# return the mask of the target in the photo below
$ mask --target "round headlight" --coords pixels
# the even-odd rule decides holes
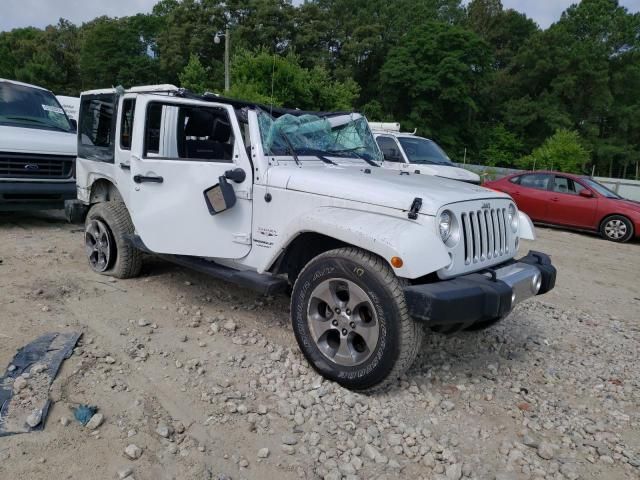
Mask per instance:
[[[508,210],[508,217],[509,223],[513,232],[515,233],[518,231],[519,223],[519,216],[516,208],[514,204],[510,204]]]
[[[442,241],[446,243],[449,238],[450,238],[451,234],[452,220],[452,216],[451,212],[445,210],[440,214],[439,221],[439,231]]]

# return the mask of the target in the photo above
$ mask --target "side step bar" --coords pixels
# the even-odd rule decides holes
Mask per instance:
[[[260,274],[254,271],[249,270],[245,271],[236,270],[199,257],[180,255],[170,255],[154,254],[159,257],[170,262],[192,269],[210,276],[219,279],[253,290],[263,295],[273,295],[285,292],[288,287],[288,283],[285,279],[269,274]],[[143,252],[153,254],[144,244],[138,235],[134,235],[128,238],[134,246]]]

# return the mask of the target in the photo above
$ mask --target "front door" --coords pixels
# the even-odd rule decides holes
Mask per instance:
[[[252,204],[251,199],[252,171],[240,134],[239,125],[233,108],[228,105],[156,95],[139,95],[136,100],[130,171],[134,186],[127,203],[137,233],[148,248],[157,253],[236,259],[246,256],[251,247]],[[247,177],[240,184],[228,179],[235,192],[237,200],[233,207],[216,215],[211,215],[204,192],[221,182],[220,178],[233,169],[243,169]]]
[[[549,221],[554,224],[584,228],[592,228],[595,222],[598,200],[594,197],[584,197],[579,194],[585,187],[572,179],[564,176],[556,175],[554,180],[553,189],[553,194],[551,198],[552,206],[549,211]]]

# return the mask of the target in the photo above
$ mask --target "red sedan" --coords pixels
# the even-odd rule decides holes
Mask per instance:
[[[514,199],[520,209],[537,222],[599,232],[605,239],[617,242],[625,242],[634,237],[640,237],[640,203],[624,199],[589,177],[556,172],[539,171],[514,174],[495,181],[484,183],[486,187],[507,193]]]

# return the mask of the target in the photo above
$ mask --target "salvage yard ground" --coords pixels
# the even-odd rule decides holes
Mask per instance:
[[[0,438],[0,478],[16,480],[134,478],[138,480],[279,479],[473,478],[478,479],[640,479],[640,244],[612,245],[593,235],[538,228],[538,242],[523,242],[521,253],[532,247],[550,254],[559,270],[558,285],[550,294],[520,306],[512,316],[492,329],[449,336],[428,335],[417,362],[400,383],[384,394],[366,396],[352,393],[319,378],[301,357],[288,322],[288,297],[266,298],[152,258],[140,279],[117,281],[91,273],[85,261],[82,228],[66,224],[58,213],[0,215],[0,371],[7,366],[18,348],[46,332],[78,330],[84,335],[53,385],[51,396],[55,401],[44,431]],[[98,405],[105,423],[91,431],[74,420],[70,408],[80,403]],[[142,450],[137,461],[124,456],[131,444]]]

